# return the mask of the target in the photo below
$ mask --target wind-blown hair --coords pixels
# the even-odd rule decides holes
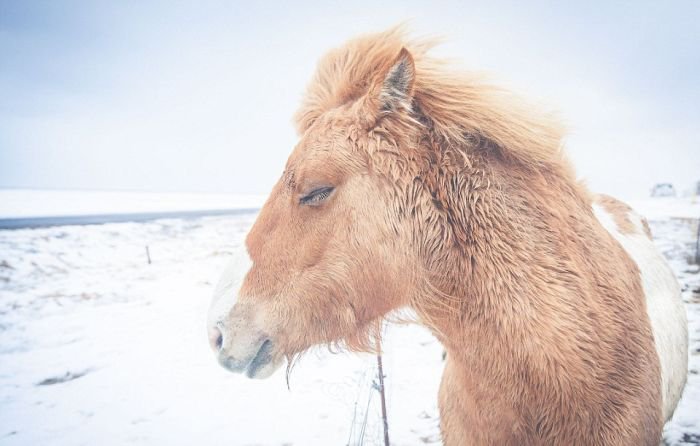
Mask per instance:
[[[483,77],[472,73],[455,71],[445,60],[432,57],[427,53],[440,41],[433,39],[409,39],[403,25],[386,31],[359,37],[328,53],[320,61],[314,77],[307,89],[295,119],[298,132],[302,134],[324,113],[337,107],[349,104],[365,96],[372,85],[380,85],[382,78],[403,48],[407,49],[415,63],[415,80],[412,93],[414,112],[429,120],[435,133],[450,145],[461,147],[470,146],[474,138],[490,140],[500,151],[503,156],[520,162],[523,166],[536,168],[545,165],[557,164],[563,161],[562,150],[563,127],[552,115],[535,113],[517,97],[484,81]]]

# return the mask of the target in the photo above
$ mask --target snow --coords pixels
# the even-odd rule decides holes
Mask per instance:
[[[371,387],[377,373],[373,355],[333,354],[321,349],[305,356],[293,369],[288,390],[283,371],[264,381],[254,381],[227,372],[217,365],[209,349],[205,329],[206,312],[215,282],[230,257],[240,248],[256,214],[161,221],[0,231],[0,443],[4,445],[218,444],[273,445],[382,444],[379,394]],[[384,360],[387,387],[390,436],[393,445],[439,444],[437,393],[442,367],[441,346],[426,330],[416,326],[391,326],[387,332]],[[667,444],[700,444],[700,272],[686,262],[694,251],[695,229],[688,220],[669,218],[667,202],[660,201],[650,222],[653,234],[680,279],[688,309],[691,339],[690,374],[682,401],[666,430]],[[148,246],[153,263],[148,264],[144,247]]]
[[[700,271],[698,265],[693,265],[688,262],[694,257],[698,220],[693,224],[683,219],[669,219],[665,220],[651,220],[650,225],[655,241],[669,261],[680,282],[688,317],[689,333],[689,372],[683,395],[671,421],[665,426],[665,441],[671,445],[700,444]]]
[[[67,444],[222,444],[346,444],[354,423],[353,444],[358,441],[366,412],[365,445],[380,440],[378,393],[369,389],[375,372],[374,357],[365,355],[332,355],[324,350],[307,355],[293,370],[288,391],[283,372],[262,383],[233,375],[217,365],[206,340],[205,317],[214,284],[231,254],[239,248],[256,214],[241,216],[66,227],[0,232],[0,444]],[[428,333],[416,326],[398,330],[412,342],[397,344],[385,358],[391,419],[395,424],[394,444],[415,444],[417,437],[436,438],[438,426],[436,400],[439,373],[423,376],[403,371],[440,369],[441,348]],[[148,244],[153,262],[148,266],[144,246]],[[45,380],[60,381],[76,378],[43,386]]]
[[[665,218],[692,219],[696,219],[700,218],[700,196],[678,198],[674,197],[651,198],[626,201],[639,213],[643,215],[650,220],[657,220]]]

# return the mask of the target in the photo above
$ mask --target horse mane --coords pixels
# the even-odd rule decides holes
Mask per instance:
[[[519,99],[508,92],[484,81],[481,75],[449,69],[447,61],[429,56],[428,52],[439,43],[436,39],[408,39],[405,26],[397,26],[381,33],[370,34],[351,40],[344,45],[329,52],[320,60],[314,77],[307,89],[295,118],[298,133],[302,134],[320,117],[328,111],[356,101],[368,93],[374,85],[380,84],[403,47],[412,54],[416,69],[413,93],[413,109],[427,119],[436,135],[454,147],[469,147],[475,140],[488,139],[506,158],[517,160],[522,166],[535,168],[563,163],[562,148],[563,127],[550,115],[536,113]]]

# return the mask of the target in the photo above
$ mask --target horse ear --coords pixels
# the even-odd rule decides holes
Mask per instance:
[[[415,66],[413,57],[406,48],[402,48],[391,67],[386,73],[380,90],[378,99],[379,103],[379,112],[384,113],[391,112],[403,109],[409,111],[411,110],[413,90],[415,77]]]

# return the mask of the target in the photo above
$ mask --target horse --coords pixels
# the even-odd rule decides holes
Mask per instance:
[[[294,119],[300,139],[244,242],[250,262],[241,282],[229,268],[218,284],[208,315],[208,339],[220,365],[251,378],[265,378],[315,345],[338,345],[350,351],[376,352],[383,321],[396,311],[408,309],[442,343],[447,354],[438,396],[442,440],[445,445],[573,445],[659,445],[665,421],[671,418],[685,385],[687,369],[687,320],[677,279],[653,243],[647,222],[624,203],[606,195],[594,194],[578,179],[564,152],[562,128],[550,113],[537,113],[519,98],[476,75],[450,68],[448,63],[429,54],[436,41],[411,37],[402,26],[359,37],[327,53],[321,60]]]

